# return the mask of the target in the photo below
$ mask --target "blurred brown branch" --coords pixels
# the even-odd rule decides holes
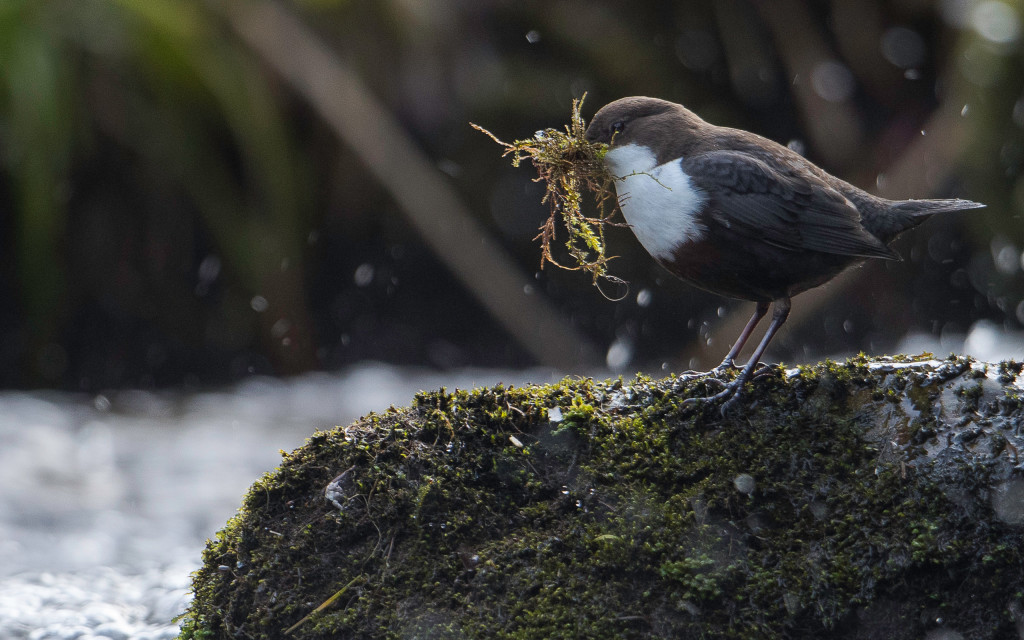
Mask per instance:
[[[539,296],[527,297],[528,279],[475,219],[443,175],[417,146],[380,101],[373,97],[358,75],[297,18],[276,2],[238,2],[224,4],[225,13],[234,30],[303,96],[342,140],[356,152],[374,176],[385,186],[429,246],[495,318],[539,363],[569,370],[597,360],[588,342],[571,328],[568,321]]]

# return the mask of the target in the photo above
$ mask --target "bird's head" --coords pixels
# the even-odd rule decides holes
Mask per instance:
[[[688,154],[694,144],[705,137],[712,128],[695,114],[678,104],[660,99],[647,97],[626,97],[607,104],[596,113],[585,133],[585,138],[592,143],[602,143],[609,146],[605,160],[611,170],[618,175],[647,170],[654,166]]]
[[[661,99],[645,97],[626,97],[607,104],[596,113],[585,133],[588,142],[608,144],[610,148],[632,144],[640,144],[650,146],[648,138],[672,128],[672,121],[678,119],[681,106]]]

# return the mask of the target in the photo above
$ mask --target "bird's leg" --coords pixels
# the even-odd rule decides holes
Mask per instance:
[[[709,376],[713,379],[726,371],[739,368],[735,365],[735,358],[743,347],[753,331],[767,313],[770,303],[764,302],[758,302],[754,313],[736,340],[729,352],[721,363],[707,372],[688,371],[678,375],[681,381],[688,381]],[[718,384],[722,383],[715,380]]]
[[[791,308],[791,302],[789,298],[779,298],[775,303],[771,322],[764,336],[753,354],[739,375],[720,392],[704,399],[711,401],[726,400],[721,410],[723,416],[738,399],[743,386],[750,378],[759,361],[771,340],[787,319]],[[683,402],[683,406],[696,403],[698,398],[690,398]]]
[[[767,312],[770,304],[766,302],[758,302],[754,313],[736,340],[731,349],[724,359],[719,365],[712,369],[710,373],[717,375],[727,370],[737,368],[734,361],[753,331]]]

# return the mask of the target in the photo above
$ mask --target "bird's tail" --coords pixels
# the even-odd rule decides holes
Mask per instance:
[[[890,208],[891,212],[915,217],[922,216],[926,217],[934,214],[948,212],[984,208],[985,204],[962,199],[927,199],[917,200],[911,199],[893,202]]]
[[[865,220],[870,231],[886,243],[890,242],[903,232],[917,226],[934,214],[982,208],[987,205],[967,200],[959,199],[923,199],[913,200],[890,201],[888,207]]]

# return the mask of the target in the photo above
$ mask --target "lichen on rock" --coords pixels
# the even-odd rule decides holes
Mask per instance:
[[[566,379],[554,385],[420,392],[410,407],[368,416],[351,426],[318,433],[251,488],[238,515],[210,542],[194,581],[195,598],[183,621],[182,638],[309,638],[921,638],[935,630],[977,639],[1024,638],[1024,503],[1021,365],[1011,362],[990,366],[963,358],[861,358],[789,370],[771,369],[751,382],[742,404],[723,419],[715,406],[682,407],[682,401],[720,383],[709,377],[620,380]]]

